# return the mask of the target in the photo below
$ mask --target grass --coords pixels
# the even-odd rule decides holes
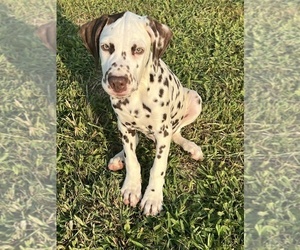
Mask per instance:
[[[245,26],[246,55],[245,60],[245,93],[245,114],[247,118],[245,122],[245,202],[245,248],[250,249],[300,249],[299,204],[300,204],[299,185],[300,173],[299,169],[300,147],[295,138],[299,138],[299,103],[300,99],[299,70],[299,39],[300,30],[298,24],[300,20],[299,15],[299,5],[292,1],[252,1],[246,4]]]
[[[55,95],[48,90],[55,85],[55,56],[48,51],[34,34],[36,27],[49,21],[54,15],[53,2],[45,0],[34,5],[24,1],[5,0],[0,2],[0,19],[1,23],[0,32],[0,94],[1,98],[0,105],[0,190],[0,249],[52,249],[56,246],[55,219],[56,180],[55,169],[56,164],[55,149]]]
[[[243,85],[243,5],[241,1],[204,0],[200,1],[119,1],[73,1],[59,0],[58,5],[57,106],[58,125],[57,130],[58,159],[57,168],[57,221],[58,249],[186,249],[243,249]],[[118,135],[115,116],[110,106],[108,97],[99,86],[100,72],[95,70],[92,58],[85,49],[77,33],[80,25],[105,13],[121,12],[125,10],[130,10],[141,15],[148,15],[170,26],[174,34],[172,41],[163,59],[177,75],[185,86],[198,91],[202,96],[204,103],[203,113],[195,123],[184,130],[184,135],[202,146],[206,159],[201,163],[193,161],[176,145],[172,143],[164,191],[164,210],[158,217],[145,217],[138,208],[131,208],[123,205],[120,189],[125,177],[125,171],[111,172],[107,169],[108,160],[122,147]],[[142,167],[143,184],[145,188],[154,156],[154,147],[143,137],[136,152]]]

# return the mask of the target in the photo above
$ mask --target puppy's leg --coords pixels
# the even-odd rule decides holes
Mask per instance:
[[[140,165],[138,161],[136,156],[135,151],[138,141],[138,137],[137,133],[133,130],[128,129],[119,122],[118,121],[118,126],[122,136],[123,148],[123,155],[125,163],[126,169],[126,175],[125,180],[122,187],[121,192],[123,196],[123,200],[126,205],[130,204],[134,208],[141,198],[141,180]],[[122,156],[122,152],[120,152],[118,157]]]
[[[201,98],[196,91],[190,90],[184,87],[186,104],[186,109],[183,120],[181,122],[178,128],[174,133],[172,137],[173,141],[178,144],[186,151],[190,153],[192,158],[196,160],[203,160],[203,154],[201,148],[194,143],[182,137],[180,132],[181,128],[195,121],[201,112],[202,108],[202,102]]]
[[[204,159],[204,157],[200,146],[196,145],[195,143],[188,140],[181,136],[181,135],[180,131],[177,131],[173,136],[172,138],[175,143],[180,145],[185,151],[191,154],[191,158],[192,158],[195,160],[200,160],[200,161]]]
[[[166,173],[167,163],[170,146],[171,138],[171,130],[166,128],[163,132],[161,129],[160,133],[157,133],[156,138],[157,142],[156,147],[156,155],[153,166],[151,169],[149,183],[146,189],[145,193],[141,202],[141,207],[144,211],[144,214],[149,215],[155,215],[159,213],[162,209],[163,199],[163,189],[165,173]],[[170,126],[167,128],[171,128],[171,124]]]
[[[121,151],[112,158],[110,160],[108,166],[109,169],[113,171],[117,171],[124,168],[125,164],[124,149]],[[136,147],[138,143],[138,136],[136,136]]]

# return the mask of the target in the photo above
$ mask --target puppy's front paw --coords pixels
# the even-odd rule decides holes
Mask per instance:
[[[123,200],[124,204],[129,205],[133,207],[135,207],[140,200],[142,196],[141,191],[141,185],[140,181],[129,181],[131,182],[125,181],[121,190],[121,192],[123,196]]]
[[[123,151],[122,151],[116,155],[112,158],[111,158],[109,162],[108,167],[111,171],[117,171],[124,168],[125,162],[124,163],[124,158]]]
[[[149,189],[147,188],[144,195],[140,205],[141,209],[143,209],[145,215],[150,215],[154,216],[158,214],[162,209],[163,201],[163,195],[162,191],[160,191],[153,189]]]

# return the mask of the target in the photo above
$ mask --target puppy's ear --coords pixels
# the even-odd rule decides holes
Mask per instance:
[[[55,53],[56,51],[56,22],[52,21],[37,28],[36,33],[36,34],[40,39],[46,47]]]
[[[161,58],[167,47],[172,37],[172,33],[170,29],[167,25],[162,24],[153,19],[149,17],[148,16],[149,24],[147,30],[151,38],[152,46],[152,52],[154,65],[157,67],[159,59]]]
[[[123,16],[124,12],[112,15],[104,15],[99,18],[93,20],[81,26],[79,33],[83,41],[85,46],[93,56],[95,60],[96,67],[98,67],[99,63],[99,41],[100,35],[105,25],[111,24],[112,23]]]

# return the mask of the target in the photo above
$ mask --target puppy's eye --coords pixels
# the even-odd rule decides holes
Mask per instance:
[[[139,47],[135,49],[134,53],[139,55],[144,53],[144,49],[140,47]]]
[[[102,50],[105,51],[109,51],[110,49],[110,45],[108,44],[102,44],[101,47]]]

